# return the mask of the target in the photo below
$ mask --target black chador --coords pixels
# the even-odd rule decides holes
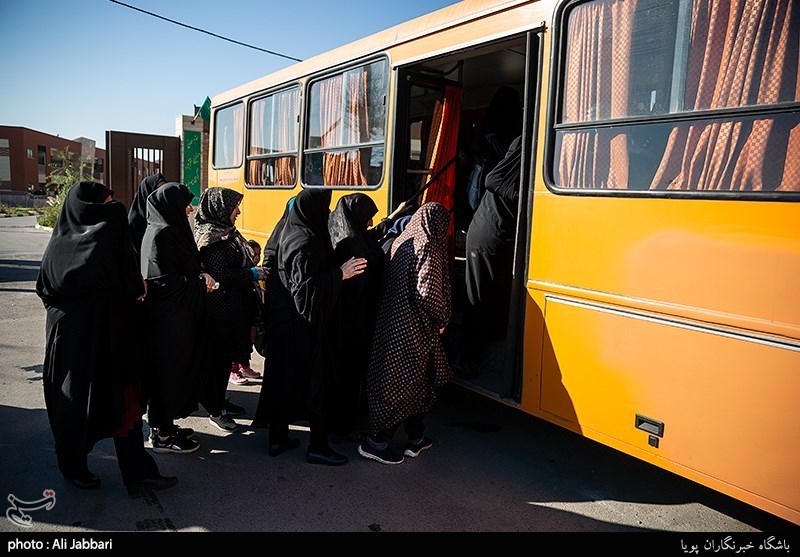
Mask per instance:
[[[487,176],[485,193],[469,227],[466,242],[466,285],[469,304],[465,313],[464,338],[462,343],[465,357],[474,357],[484,341],[501,339],[505,336],[509,306],[516,227],[519,183],[521,168],[521,138],[517,137],[511,144],[505,156]]]
[[[339,365],[335,366],[336,375],[330,398],[331,421],[330,426],[332,432],[344,435],[360,430],[366,432],[367,405],[365,387],[365,381],[369,360],[369,350],[375,325],[378,298],[381,288],[386,256],[378,243],[391,225],[390,219],[383,219],[375,228],[369,228],[372,219],[378,212],[377,206],[370,197],[361,192],[341,197],[329,218],[329,228],[337,264],[341,265],[353,257],[367,259],[367,266],[364,272],[343,283],[337,306],[336,316],[339,323],[335,329]]]
[[[198,377],[198,360],[202,339],[202,325],[205,303],[205,283],[200,277],[201,272],[199,255],[185,210],[194,196],[183,184],[170,183],[161,187],[148,197],[147,206],[148,225],[142,241],[141,271],[148,284],[148,293],[145,302],[145,325],[144,338],[148,363],[146,377],[147,393],[149,397],[148,422],[163,435],[174,434],[173,419],[196,407]]]
[[[147,226],[147,199],[160,185],[168,182],[161,173],[157,173],[147,177],[141,182],[134,196],[128,215],[128,220],[133,246],[137,261],[137,268],[140,261],[141,245]]]
[[[270,454],[276,455],[284,450],[297,446],[297,441],[288,439],[288,423],[302,419],[310,419],[311,430],[309,449],[313,452],[328,453],[327,424],[328,401],[326,396],[331,376],[329,367],[334,360],[331,327],[336,326],[330,321],[342,283],[342,271],[336,263],[328,229],[330,190],[304,190],[297,197],[285,220],[278,244],[275,273],[270,284],[265,322],[266,349],[269,356],[255,421],[268,422],[270,430]]]
[[[158,478],[158,468],[143,447],[139,390],[141,365],[134,308],[138,298],[144,293],[142,278],[135,264],[125,207],[118,202],[103,203],[113,193],[97,182],[80,182],[69,190],[51,238],[44,253],[36,289],[47,311],[45,356],[43,378],[45,402],[54,438],[59,467],[64,476],[83,488],[99,487],[99,479],[90,473],[87,464],[87,455],[98,440],[114,436],[123,481],[129,486],[146,478]]]

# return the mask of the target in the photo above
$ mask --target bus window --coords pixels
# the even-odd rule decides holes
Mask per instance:
[[[247,178],[246,182],[248,186],[293,186],[296,182],[296,170],[299,104],[300,91],[298,87],[261,98],[252,102],[250,108],[249,148],[247,159]]]
[[[617,0],[594,0],[577,4],[566,12],[562,45],[563,72],[552,168],[554,186],[565,189],[665,191],[729,193],[800,192],[800,170],[794,162],[800,157],[800,92],[798,81],[800,19],[786,16],[793,0],[777,0],[762,10],[757,0],[746,0],[739,11],[730,0],[715,1],[647,0],[624,2]]]
[[[238,104],[218,110],[215,116],[214,149],[214,155],[213,159],[215,168],[230,168],[239,166],[241,162],[243,141],[243,124],[244,108],[242,102]]]
[[[310,85],[307,133],[304,154],[303,182],[308,185],[345,186],[375,186],[380,184],[383,175],[386,114],[386,99],[388,80],[386,60],[379,60],[314,82]]]

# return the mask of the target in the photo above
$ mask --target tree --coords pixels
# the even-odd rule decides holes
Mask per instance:
[[[79,155],[74,154],[66,147],[51,157],[51,172],[48,176],[45,188],[48,194],[47,206],[37,218],[37,222],[42,226],[53,227],[60,213],[63,202],[70,187],[83,180],[92,180],[92,160],[88,157],[82,160]]]

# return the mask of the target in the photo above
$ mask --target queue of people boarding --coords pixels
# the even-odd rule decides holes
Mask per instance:
[[[105,185],[87,180],[71,186],[44,255],[35,288],[47,311],[44,395],[59,468],[65,479],[82,489],[99,488],[101,481],[89,468],[87,458],[97,440],[113,438],[122,479],[130,494],[143,489],[165,489],[178,484],[178,477],[162,474],[143,437],[146,419],[153,453],[190,454],[202,446],[193,429],[181,426],[181,420],[199,411],[225,433],[241,429],[235,418],[246,411],[228,398],[228,385],[242,378],[262,382],[253,427],[268,427],[267,455],[275,458],[302,445],[290,432],[290,425],[302,421],[310,426],[305,454],[307,463],[334,466],[346,464],[349,459],[332,448],[331,438],[355,440],[360,456],[385,464],[398,464],[433,446],[425,432],[424,416],[436,399],[436,390],[452,376],[440,338],[452,315],[446,240],[451,214],[441,203],[429,202],[417,207],[403,205],[373,227],[377,206],[365,193],[343,195],[332,209],[330,189],[305,189],[291,200],[264,248],[240,235],[236,225],[243,194],[217,186],[204,191],[194,209],[192,191],[157,174],[142,182],[128,212]],[[263,377],[248,365],[254,348],[266,359]],[[393,441],[399,427],[406,433],[401,446]]]

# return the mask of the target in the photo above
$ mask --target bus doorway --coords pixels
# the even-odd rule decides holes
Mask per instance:
[[[398,69],[396,140],[391,198],[392,207],[418,194],[420,201],[440,201],[454,208],[450,242],[453,318],[444,335],[445,345],[458,383],[515,404],[521,399],[521,354],[525,279],[528,265],[532,133],[539,64],[538,35],[532,32],[415,63]],[[495,186],[505,183],[501,192]]]

